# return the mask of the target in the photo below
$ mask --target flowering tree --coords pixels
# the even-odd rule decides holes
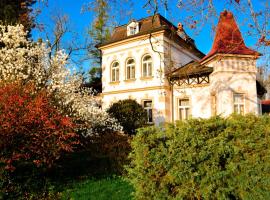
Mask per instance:
[[[68,63],[68,55],[62,51],[58,51],[54,54],[51,53],[44,43],[41,42],[35,43],[27,39],[27,34],[24,30],[22,25],[12,26],[4,26],[0,25],[0,77],[3,82],[7,83],[20,80],[23,83],[33,82],[37,91],[41,90],[45,88],[50,93],[54,100],[56,106],[60,109],[62,113],[68,115],[76,120],[78,130],[84,135],[97,134],[103,131],[121,131],[121,126],[117,124],[115,119],[110,118],[109,115],[104,112],[100,109],[99,103],[92,94],[92,90],[82,87],[82,77],[73,69],[67,67]]]
[[[0,162],[6,163],[6,170],[14,171],[17,162],[24,161],[29,161],[37,166],[44,165],[51,167],[54,161],[59,158],[61,151],[71,152],[74,146],[78,143],[76,134],[74,132],[75,124],[73,123],[71,118],[64,116],[51,104],[50,95],[44,90],[36,91],[34,85],[29,83],[25,85],[14,82],[0,87],[0,158]]]

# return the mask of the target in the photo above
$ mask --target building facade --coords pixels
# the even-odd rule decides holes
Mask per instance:
[[[258,81],[256,81],[256,76],[257,72],[256,63],[259,53],[246,47],[238,27],[231,12],[223,11],[220,16],[212,49],[209,54],[205,55],[197,49],[194,42],[185,32],[182,25],[175,26],[159,14],[139,20],[133,20],[127,25],[116,27],[109,41],[98,46],[102,53],[102,102],[103,109],[107,109],[111,104],[119,100],[128,99],[134,99],[144,107],[148,113],[148,121],[157,125],[178,120],[182,120],[192,117],[208,118],[214,115],[218,115],[227,116],[234,112],[243,114],[248,113],[260,114],[260,98],[264,92],[258,90]]]

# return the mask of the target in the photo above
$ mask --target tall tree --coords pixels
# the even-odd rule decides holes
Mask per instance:
[[[109,1],[107,0],[92,0],[94,1],[90,2],[92,6],[87,8],[89,11],[93,11],[95,14],[94,19],[92,23],[88,32],[91,39],[91,41],[87,48],[89,56],[92,62],[92,67],[89,72],[89,84],[87,84],[98,92],[102,92],[101,75],[101,67],[102,57],[101,52],[100,50],[96,48],[96,45],[104,42],[109,39],[110,35],[110,29],[108,24],[109,20]]]
[[[95,46],[98,44],[105,42],[110,37],[109,18],[109,4],[108,0],[94,0],[92,5],[93,7],[91,8],[96,14],[90,28],[89,32],[88,32],[91,39],[91,43],[89,44],[88,49],[89,54],[92,59],[94,65],[95,64],[100,65],[101,63],[101,52]]]
[[[35,17],[31,16],[32,9],[31,7],[38,1],[36,0],[1,0],[0,3],[0,20],[4,25],[8,25],[23,24],[26,30],[30,31],[34,26],[34,18]]]
[[[124,19],[130,17],[132,9],[133,4],[133,0],[90,0],[89,4],[83,7],[87,12],[92,12],[94,16],[93,20],[90,26],[89,33],[88,31],[91,41],[88,46],[89,55],[92,60],[94,64],[101,65],[101,58],[100,51],[95,47],[96,45],[104,42],[109,39],[110,35],[110,31]]]
[[[89,34],[91,41],[88,46],[88,54],[92,62],[92,66],[89,72],[89,76],[90,82],[89,86],[94,88],[99,92],[101,92],[102,85],[101,84],[101,72],[102,72],[101,68],[102,58],[101,51],[96,48],[96,45],[103,43],[110,38],[110,32],[115,25],[120,24],[116,21],[121,21],[122,19],[130,16],[132,8],[133,1],[127,0],[91,0],[87,6],[85,6],[85,10],[89,12],[94,12],[94,17],[89,30]]]

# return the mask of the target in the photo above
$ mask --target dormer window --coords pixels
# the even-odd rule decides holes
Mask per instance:
[[[134,35],[138,33],[139,31],[139,23],[135,21],[132,21],[127,27],[127,36]]]
[[[132,35],[136,34],[136,27],[130,27],[130,35]]]

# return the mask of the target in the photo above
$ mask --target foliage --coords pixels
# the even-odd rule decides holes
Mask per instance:
[[[117,102],[112,104],[108,110],[107,111],[112,117],[118,120],[118,121],[123,127],[124,132],[128,134],[135,134],[136,129],[142,127],[147,124],[147,114],[143,107],[134,100],[128,99],[124,100],[120,100]]]
[[[270,159],[269,155],[270,117],[268,116],[258,117],[253,115],[241,116],[235,115],[225,119],[218,117],[208,119],[192,119],[185,122],[180,122],[175,125],[171,124],[163,130],[153,127],[140,129],[132,142],[131,165],[127,167],[129,180],[135,188],[135,195],[136,199],[270,199],[270,194],[269,190],[270,184]]]
[[[125,19],[129,15],[130,10],[126,8],[132,5],[132,1],[126,0],[89,0],[88,6],[84,6],[84,10],[92,13],[94,17],[92,23],[91,21],[90,27],[88,33],[90,38],[90,42],[87,46],[88,55],[92,62],[92,66],[89,72],[89,77],[90,81],[89,85],[93,88],[99,93],[102,91],[102,83],[101,78],[102,68],[101,63],[102,65],[102,56],[101,51],[96,47],[99,45],[109,40],[112,28],[116,25],[116,21],[120,22]],[[121,8],[124,4],[125,8]]]
[[[34,18],[31,14],[32,8],[31,8],[36,2],[36,0],[1,0],[0,5],[0,20],[3,24],[8,25],[10,25],[23,24],[26,29],[26,30],[30,31],[30,29],[34,27]]]
[[[88,52],[93,64],[97,64],[97,66],[92,67],[100,67],[101,63],[101,58],[102,56],[100,50],[96,48],[96,46],[105,42],[110,38],[110,33],[113,27],[120,23],[130,17],[133,1],[127,0],[89,0],[89,3],[83,7],[83,10],[91,12],[94,17],[92,23],[90,24],[90,28],[88,32],[91,40],[88,46]]]
[[[7,82],[20,80],[24,83],[31,82],[36,86],[36,90],[46,89],[51,94],[55,100],[55,106],[64,114],[76,119],[77,128],[80,133],[84,135],[97,134],[104,130],[120,131],[121,127],[117,124],[115,119],[110,118],[107,113],[102,111],[99,105],[91,90],[82,86],[83,78],[75,69],[68,67],[67,56],[63,51],[59,51],[52,55],[50,49],[46,48],[46,44],[42,43],[34,43],[28,39],[22,25],[12,26],[4,26],[0,25],[0,63],[1,67],[0,72],[0,77],[3,83]]]
[[[98,93],[102,92],[101,69],[102,56],[101,51],[95,46],[102,43],[103,43],[107,40],[108,40],[110,36],[109,19],[109,4],[108,0],[95,0],[91,2],[91,6],[88,7],[88,11],[89,10],[94,12],[94,18],[89,30],[88,33],[91,39],[91,41],[89,45],[88,43],[87,49],[89,56],[92,60],[93,67],[90,69],[89,74],[89,81],[88,85],[94,89]]]
[[[28,84],[24,86],[19,83],[13,83],[0,87],[0,147],[1,151],[0,156],[0,162],[6,163],[5,170],[14,171],[16,164],[27,161],[32,163],[38,167],[43,165],[51,167],[55,160],[59,158],[62,152],[69,152],[73,150],[74,145],[78,143],[78,141],[74,132],[75,126],[70,118],[63,115],[56,110],[50,101],[50,97],[44,90],[37,93],[35,93],[34,85]]]
[[[39,87],[43,87],[46,83],[46,71],[48,69],[43,66],[44,58],[46,53],[45,48],[45,44],[35,44],[27,39],[27,34],[24,30],[24,28],[22,25],[12,26],[6,26],[0,25],[0,63],[1,67],[0,72],[0,76],[2,83],[5,82],[21,80],[25,82],[30,81],[34,83]]]
[[[0,187],[0,199],[11,200],[15,200],[13,199],[20,200],[58,200],[62,199],[62,193],[56,190],[56,187],[49,182],[46,178],[38,176],[36,177],[31,176],[31,174],[27,177],[20,178],[22,180],[16,180],[19,179],[19,178],[16,173],[16,175],[12,174],[12,176],[4,177],[3,183],[5,187]],[[10,182],[4,182],[4,180],[8,180]]]
[[[128,157],[129,152],[130,153],[131,149],[130,142],[131,138],[127,135],[122,133],[117,133],[109,132],[100,135],[96,135],[92,136],[89,140],[83,140],[82,142],[90,154],[92,158],[96,159],[105,158],[109,160],[109,162],[106,167],[107,167],[110,173],[115,173],[122,174],[124,165],[125,165],[129,162]]]
[[[81,133],[80,137],[88,140],[82,136],[97,136],[106,132],[110,132],[121,131],[121,126],[105,112],[101,110],[99,102],[93,95],[91,90],[83,87],[82,77],[74,70],[68,66],[67,57],[69,56],[62,51],[53,52],[42,42],[35,43],[27,39],[27,35],[22,25],[12,26],[6,26],[0,25],[0,76],[1,80],[0,95],[0,147],[1,151],[0,156],[0,187],[0,197],[4,192],[4,198],[19,199],[20,196],[35,199],[32,195],[36,196],[40,199],[52,198],[58,198],[49,192],[46,182],[47,177],[44,171],[49,171],[51,167],[63,152],[71,151],[74,145],[77,144],[75,133]],[[36,185],[39,189],[33,189]],[[40,170],[36,170],[37,165]],[[31,173],[26,175],[25,172]]]
[[[23,197],[30,199],[56,199],[55,195],[41,187],[42,183],[41,178],[34,178],[33,174],[37,175],[42,174],[43,170],[47,170],[51,168],[64,152],[72,152],[79,142],[77,134],[74,133],[76,126],[71,118],[62,115],[52,103],[50,94],[45,90],[36,91],[34,84],[29,83],[24,85],[19,82],[1,85],[0,90],[0,165],[0,175],[1,179],[0,184],[0,196],[3,195],[5,199],[23,199]],[[33,194],[28,192],[33,190],[39,186],[36,194],[40,197],[34,198]],[[34,185],[32,179],[34,179]]]
[[[88,86],[94,89],[95,92],[100,93],[102,92],[102,87],[101,72],[101,68],[95,67],[93,67],[89,72],[89,78],[90,80]]]
[[[88,50],[89,54],[93,59],[94,63],[98,64],[99,66],[101,63],[101,54],[100,50],[95,47],[95,45],[105,42],[110,36],[110,30],[108,22],[109,22],[109,4],[107,0],[96,0],[92,2],[91,8],[95,13],[95,17],[92,24],[90,29],[89,32],[88,32],[92,40],[91,44],[88,46]]]

